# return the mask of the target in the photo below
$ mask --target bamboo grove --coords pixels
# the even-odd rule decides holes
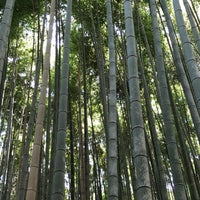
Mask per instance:
[[[0,200],[146,200],[200,200],[200,195],[200,18],[200,0],[192,0],[65,0],[0,0],[0,189]]]

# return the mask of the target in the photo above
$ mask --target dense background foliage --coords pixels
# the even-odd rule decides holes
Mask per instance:
[[[67,114],[65,182],[65,199],[95,199],[99,200],[108,199],[107,157],[108,149],[108,132],[109,76],[109,58],[106,1],[100,0],[74,0],[72,10],[69,67],[69,80]],[[9,38],[8,52],[6,58],[4,75],[1,82],[0,91],[1,106],[0,135],[0,199],[16,199],[19,192],[20,176],[22,172],[23,160],[26,154],[30,163],[32,152],[35,129],[35,123],[40,93],[50,14],[50,1],[46,0],[16,0]],[[159,70],[157,53],[154,34],[155,30],[152,24],[152,11],[150,7],[151,2],[141,0],[132,2],[137,52],[142,113],[150,173],[151,190],[153,195],[153,199],[162,199],[161,182],[161,174],[163,175],[166,186],[168,199],[174,199],[174,180],[170,158],[170,151],[163,114],[160,92],[158,76]],[[177,146],[187,199],[200,199],[200,129],[198,129],[200,114],[199,97],[200,85],[194,85],[187,67],[189,61],[184,51],[184,43],[181,43],[181,34],[174,11],[172,1],[166,1],[171,18],[180,56],[191,94],[194,98],[195,105],[190,105],[183,85],[182,76],[177,64],[174,52],[174,44],[170,35],[170,29],[165,17],[162,0],[156,2],[156,10],[163,54],[165,77],[167,81],[167,89],[169,93],[170,105],[174,127],[175,142]],[[130,89],[127,65],[127,48],[126,44],[124,8],[123,2],[116,0],[112,0],[112,11],[116,56],[117,137],[118,151],[119,199],[129,200],[135,198],[136,188],[136,182],[133,146],[130,106]],[[42,148],[40,155],[40,163],[37,189],[37,200],[49,199],[51,192],[58,122],[60,80],[63,55],[63,47],[65,35],[67,1],[57,0],[54,21],[48,86],[47,91],[45,116],[43,129]],[[194,37],[193,30],[200,32],[200,4],[198,0],[189,1],[190,10],[196,26],[191,26],[190,15],[184,5],[188,5],[186,0],[179,0],[183,13],[185,25],[192,48],[192,52],[198,73],[195,80],[200,80],[200,39]],[[2,20],[6,0],[0,0],[0,20]],[[197,117],[192,116],[190,107],[194,106],[197,111]],[[27,142],[30,142],[30,149],[26,150]]]

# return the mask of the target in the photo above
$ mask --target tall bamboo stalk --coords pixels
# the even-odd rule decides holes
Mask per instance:
[[[6,3],[3,15],[2,20],[0,24],[0,84],[2,84],[2,75],[5,62],[7,52],[8,48],[8,43],[10,31],[12,19],[15,2],[15,0],[7,0]]]
[[[139,82],[138,65],[137,60],[136,43],[134,25],[133,20],[131,0],[125,0],[124,3],[125,21],[126,37],[127,57],[128,73],[128,77],[130,97],[131,127],[131,131],[133,139],[133,146],[134,150],[133,151],[135,168],[136,178],[137,176],[136,183],[136,198],[142,200],[148,200],[152,199],[150,180],[147,153],[145,136],[144,129],[144,125],[143,121],[141,104],[140,93]]]
[[[116,94],[116,66],[115,45],[114,37],[113,24],[112,13],[111,0],[106,0],[107,18],[108,39],[109,55],[109,108],[108,137],[108,153],[107,151],[108,157],[108,199],[111,200],[115,200],[119,199],[119,190],[118,165],[118,155],[117,124],[117,112],[116,101],[117,103]]]
[[[59,100],[59,104],[58,125],[57,138],[56,149],[55,160],[52,190],[51,200],[63,200],[65,196],[65,146],[66,148],[65,140],[66,136],[67,120],[67,115],[68,93],[68,89],[69,67],[69,63],[70,41],[71,20],[72,10],[72,0],[68,0],[67,7],[67,16],[65,28],[64,45],[63,53],[62,68],[61,76]]]
[[[43,124],[45,112],[46,100],[46,92],[48,84],[49,71],[50,63],[51,41],[52,39],[53,27],[55,12],[55,0],[52,0],[51,3],[50,18],[49,23],[49,27],[47,39],[47,43],[44,63],[42,80],[40,94],[38,109],[36,120],[36,124],[34,140],[30,170],[28,181],[28,185],[26,197],[26,200],[35,200],[37,196],[37,191],[38,179],[40,164],[40,158],[42,141],[43,131]]]

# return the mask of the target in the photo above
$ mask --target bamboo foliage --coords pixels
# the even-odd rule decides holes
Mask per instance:
[[[13,18],[9,9],[5,10],[5,4],[12,1],[6,0],[0,0],[0,19],[4,20],[4,13],[7,13],[7,22],[12,19],[12,25],[0,24],[0,38],[6,38],[7,42],[0,54],[3,61],[0,95],[1,100],[0,119],[0,199],[31,200],[53,200],[76,199],[87,200],[91,199],[100,200],[110,199],[139,200],[163,199],[167,200],[200,199],[200,172],[199,157],[200,153],[199,76],[199,18],[197,13],[200,7],[199,0],[176,0],[172,1],[158,0],[141,1],[93,0],[64,1],[58,0],[39,0],[35,1],[17,0],[13,9]],[[4,57],[2,52],[7,49]]]

